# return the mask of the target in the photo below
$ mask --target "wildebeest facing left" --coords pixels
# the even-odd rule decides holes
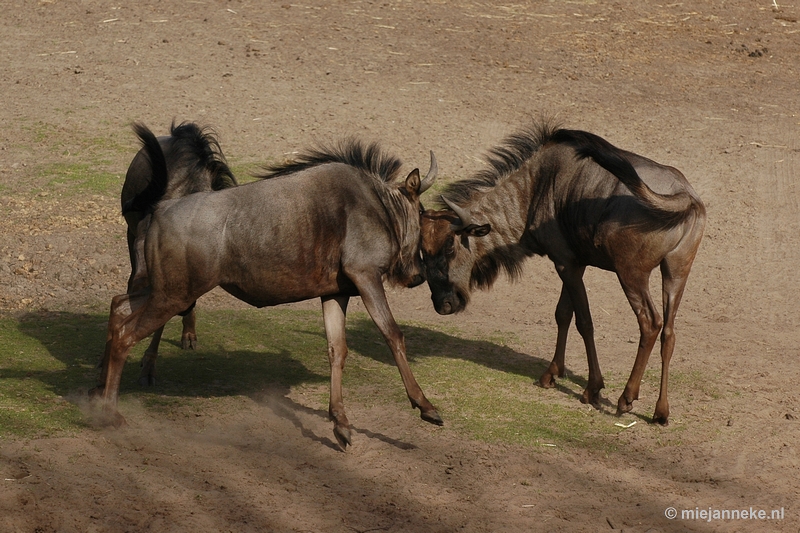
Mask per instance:
[[[411,287],[424,281],[419,249],[420,194],[434,182],[436,171],[435,159],[431,153],[431,169],[423,181],[415,168],[403,181],[397,180],[401,161],[382,153],[377,145],[348,141],[335,148],[313,150],[299,156],[296,161],[268,168],[263,180],[219,191],[200,193],[159,203],[151,218],[144,242],[148,282],[139,290],[113,298],[100,382],[90,395],[100,398],[110,424],[119,425],[126,423],[116,407],[122,369],[131,347],[217,285],[250,305],[261,307],[321,297],[331,371],[329,415],[334,422],[334,435],[343,449],[351,442],[350,427],[342,401],[341,378],[347,352],[345,337],[345,316],[349,297],[359,295],[393,354],[412,406],[420,409],[423,420],[440,425],[442,420],[417,383],[406,360],[404,338],[389,309],[382,281]],[[156,138],[145,128],[139,129],[154,172],[152,186],[163,192],[166,182],[166,165]]]
[[[127,224],[127,240],[131,264],[131,270],[127,290],[133,293],[135,280],[146,281],[146,264],[136,256],[142,256],[143,234],[149,218],[159,201],[178,198],[197,192],[219,190],[237,185],[237,181],[229,168],[213,131],[190,122],[171,124],[169,136],[160,136],[158,140],[166,162],[167,172],[167,184],[163,194],[143,194],[154,173],[145,147],[138,151],[129,166],[121,194],[122,212]],[[141,385],[153,385],[155,381],[155,362],[163,327],[155,332],[142,360],[142,368],[139,380]],[[193,302],[188,310],[183,310],[183,329],[181,337],[182,349],[195,349],[197,344],[195,307]],[[134,129],[141,139],[143,126],[135,124]]]
[[[472,287],[489,288],[502,269],[513,279],[519,276],[524,259],[535,254],[546,255],[553,261],[563,284],[555,315],[558,328],[555,356],[539,382],[545,387],[553,387],[556,376],[563,377],[567,333],[574,313],[587,352],[589,375],[582,401],[595,404],[604,385],[595,347],[592,320],[582,274],[589,265],[615,272],[639,322],[640,338],[636,359],[629,379],[618,401],[618,412],[628,412],[638,397],[641,379],[660,330],[662,367],[660,391],[653,420],[667,425],[669,412],[667,392],[668,369],[675,342],[674,325],[676,313],[703,233],[706,215],[703,203],[679,171],[615,147],[596,135],[538,123],[506,139],[489,157],[490,168],[472,178],[448,185],[442,197],[449,209],[424,212],[421,225],[423,258],[435,308],[441,315],[460,311],[466,306]],[[662,270],[664,322],[659,315],[648,291],[650,272],[657,266]]]

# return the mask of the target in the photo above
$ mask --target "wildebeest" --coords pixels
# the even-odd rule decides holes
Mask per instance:
[[[131,264],[131,272],[128,282],[128,293],[133,291],[136,278],[144,281],[146,277],[145,264],[136,257],[141,255],[143,240],[139,240],[139,248],[137,252],[137,238],[140,234],[140,227],[147,228],[147,219],[159,201],[178,198],[197,192],[216,190],[237,186],[237,181],[227,164],[214,132],[207,128],[201,128],[196,123],[185,122],[178,125],[173,123],[170,128],[170,135],[157,138],[168,170],[166,188],[158,198],[153,194],[143,194],[153,174],[149,157],[144,147],[136,154],[128,168],[121,195],[122,212],[127,224],[127,240]],[[142,360],[142,368],[139,382],[143,385],[153,385],[155,381],[155,361],[163,327],[155,332]],[[195,349],[197,344],[194,303],[186,310],[182,310],[183,326],[181,345],[183,349]],[[141,140],[143,134],[141,125],[133,125]]]
[[[489,155],[489,168],[467,179],[447,185],[442,197],[447,209],[425,212],[421,223],[423,259],[435,309],[441,314],[457,313],[467,305],[471,288],[489,288],[502,270],[512,279],[519,277],[524,259],[533,255],[546,255],[553,261],[563,284],[555,315],[558,331],[554,358],[540,380],[542,387],[554,387],[555,376],[563,377],[566,340],[573,313],[587,352],[589,375],[582,402],[597,404],[604,385],[595,347],[593,325],[582,275],[588,265],[615,272],[639,323],[640,338],[636,359],[629,379],[618,401],[618,413],[628,412],[639,395],[640,383],[652,349],[661,331],[662,374],[654,421],[667,425],[669,412],[667,392],[668,368],[675,344],[674,321],[691,267],[702,238],[706,215],[703,203],[680,171],[618,148],[592,133],[562,129],[541,120],[509,137]],[[657,265],[661,269],[665,322],[659,315],[648,290],[650,274]]]
[[[358,295],[389,346],[412,404],[426,421],[441,425],[441,418],[416,381],[407,362],[403,336],[392,315],[385,296],[383,281],[402,286],[416,286],[424,281],[419,244],[420,204],[418,196],[434,182],[437,164],[431,152],[431,168],[423,180],[416,168],[403,180],[399,179],[400,160],[383,153],[377,145],[351,140],[334,147],[308,150],[293,161],[267,168],[262,180],[241,186],[160,202],[151,216],[143,244],[147,277],[141,288],[113,298],[100,382],[90,393],[101,400],[109,424],[120,425],[126,423],[116,408],[122,369],[131,347],[217,285],[250,305],[261,307],[321,297],[331,373],[329,416],[334,422],[334,434],[342,449],[351,443],[350,426],[343,407],[341,381],[346,356],[345,317],[349,298]],[[150,186],[143,193],[159,197],[167,181],[166,163],[155,137],[144,126],[139,130],[154,173]]]

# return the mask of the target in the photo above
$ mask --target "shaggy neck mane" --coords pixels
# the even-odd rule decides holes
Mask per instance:
[[[267,179],[288,175],[328,163],[341,163],[363,171],[367,174],[386,183],[392,182],[398,175],[402,162],[397,158],[383,153],[377,143],[372,143],[365,146],[359,140],[350,139],[331,147],[322,147],[310,149],[297,155],[293,160],[266,166],[263,173],[257,177]]]
[[[204,176],[203,180],[196,179],[182,185],[191,188],[180,195],[206,190],[208,185],[213,190],[219,190],[235,186],[237,182],[224,157],[214,131],[209,127],[200,128],[195,123],[185,122],[178,125],[174,123],[171,125],[170,134],[173,138],[172,148],[175,152],[176,159],[189,165],[187,176]]]
[[[538,121],[504,139],[501,144],[490,151],[487,160],[489,167],[471,177],[448,185],[442,195],[460,206],[468,208],[478,224],[490,223],[493,229],[486,237],[470,240],[474,261],[471,273],[470,285],[474,288],[489,289],[501,271],[505,271],[511,280],[516,280],[522,274],[522,262],[533,253],[521,242],[528,223],[528,213],[535,194],[535,178],[525,168],[529,160],[558,132],[558,126],[550,121]]]
[[[387,282],[396,283],[407,278],[406,273],[411,270],[419,253],[419,218],[414,205],[395,187],[390,186],[400,175],[401,161],[397,158],[382,152],[377,143],[363,144],[359,140],[348,139],[332,147],[313,148],[299,154],[293,160],[282,163],[266,166],[263,174],[256,176],[262,179],[269,179],[289,175],[318,166],[331,163],[341,163],[362,171],[362,174],[373,179],[373,189],[380,200],[391,227],[397,250],[387,271]]]
[[[537,122],[505,138],[500,145],[490,150],[486,158],[489,168],[480,171],[473,176],[447,185],[442,193],[451,201],[462,206],[467,206],[474,203],[483,195],[500,184],[503,180],[521,169],[538,150],[552,138],[558,130],[559,126],[548,121]],[[447,208],[442,203],[439,208]]]

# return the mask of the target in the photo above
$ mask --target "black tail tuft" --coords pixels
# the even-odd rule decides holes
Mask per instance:
[[[134,123],[133,128],[142,143],[145,154],[149,161],[152,174],[148,186],[123,206],[123,215],[132,211],[144,212],[151,211],[166,192],[168,180],[168,175],[166,159],[157,138],[146,126],[140,123]]]

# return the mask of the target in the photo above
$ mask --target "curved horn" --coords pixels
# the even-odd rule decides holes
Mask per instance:
[[[471,215],[468,210],[469,209],[459,207],[459,206],[451,202],[445,197],[442,194],[441,198],[444,203],[452,210],[454,211],[461,221],[460,225],[453,224],[452,227],[453,230],[457,231],[466,227],[471,224]]]
[[[430,152],[431,158],[431,163],[430,168],[424,179],[422,181],[420,185],[419,194],[421,194],[430,188],[434,182],[436,178],[438,171],[438,165],[433,151]]]

